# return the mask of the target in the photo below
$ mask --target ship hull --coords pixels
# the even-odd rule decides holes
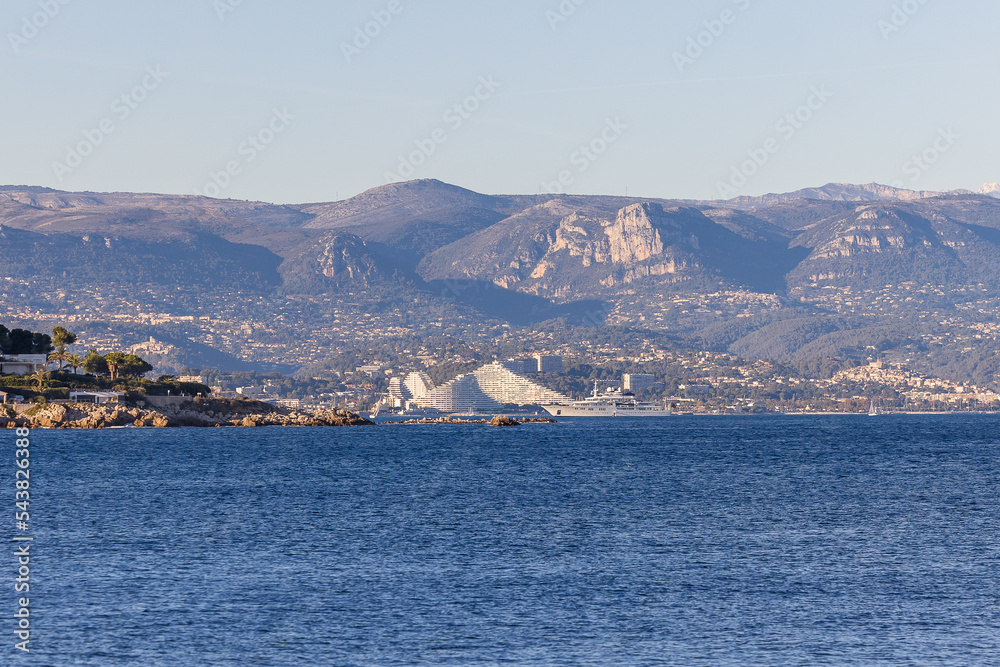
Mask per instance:
[[[622,406],[606,406],[602,405],[590,407],[579,407],[556,405],[542,406],[545,411],[555,417],[615,417],[619,418],[642,417],[667,417],[672,416],[674,412],[660,408],[654,408]]]

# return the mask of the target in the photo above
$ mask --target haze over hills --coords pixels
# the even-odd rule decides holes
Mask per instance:
[[[743,196],[725,201],[726,206],[734,208],[751,209],[768,208],[777,205],[801,200],[834,201],[850,202],[895,200],[910,201],[945,195],[960,195],[973,194],[968,190],[942,191],[917,191],[874,183],[859,185],[831,183],[821,187],[803,189],[789,193],[771,194],[759,196]],[[979,194],[991,194],[981,190]]]
[[[11,186],[0,188],[0,289],[8,320],[46,321],[69,317],[105,337],[138,342],[151,336],[174,341],[168,363],[198,365],[209,348],[248,365],[310,369],[345,346],[433,333],[484,340],[515,327],[538,328],[556,320],[571,328],[609,327],[622,337],[638,331],[690,345],[789,362],[832,356],[903,355],[982,378],[998,371],[993,303],[1000,293],[1000,185],[945,193],[913,191],[878,185],[830,185],[788,193],[713,202],[569,195],[485,195],[431,180],[381,186],[342,202],[282,206],[188,196],[80,193]]]

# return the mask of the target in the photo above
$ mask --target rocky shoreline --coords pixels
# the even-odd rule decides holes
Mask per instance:
[[[375,425],[357,414],[338,410],[305,411],[279,407],[259,402],[218,399],[195,399],[181,404],[152,410],[137,405],[121,404],[46,404],[21,415],[13,416],[0,412],[0,428],[65,429],[98,429],[132,427],[170,428],[181,427],[242,427],[247,428],[281,426],[326,427],[364,426]]]
[[[179,404],[153,409],[133,404],[45,404],[32,409],[26,414],[11,416],[0,409],[0,428],[71,429],[216,427],[258,428],[263,427],[326,427],[371,426],[375,423],[357,414],[341,410],[298,410],[280,407],[254,401],[221,399],[194,399]],[[467,425],[482,424],[498,427],[512,427],[530,423],[556,423],[556,419],[531,417],[518,419],[505,416],[498,416],[491,419],[465,419],[453,417],[430,418],[383,422],[379,425]]]

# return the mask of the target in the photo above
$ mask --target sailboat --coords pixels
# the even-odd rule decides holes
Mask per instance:
[[[870,408],[868,414],[870,416],[878,416],[879,412],[877,408],[876,407],[874,399],[872,399],[870,404]]]

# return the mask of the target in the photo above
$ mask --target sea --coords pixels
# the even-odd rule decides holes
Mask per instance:
[[[0,628],[0,665],[1000,665],[1000,416],[880,416],[738,416],[579,420],[502,429],[483,426],[393,426],[335,428],[36,431],[31,434],[31,654],[15,650],[14,544],[3,559]],[[14,435],[7,437],[8,498],[13,528]]]

